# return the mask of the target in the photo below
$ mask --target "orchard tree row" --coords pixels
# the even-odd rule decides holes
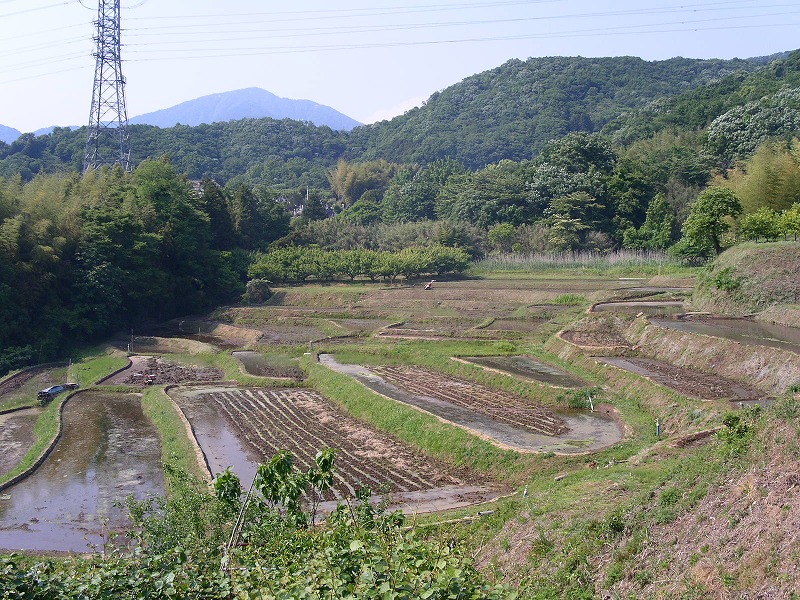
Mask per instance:
[[[247,273],[252,279],[261,279],[273,282],[303,282],[311,277],[322,282],[345,278],[351,281],[361,276],[374,281],[381,279],[391,282],[402,276],[408,279],[429,275],[444,275],[463,272],[470,263],[470,256],[464,249],[434,245],[427,247],[411,247],[397,252],[360,249],[326,251],[316,248],[288,247],[274,250],[258,256]]]

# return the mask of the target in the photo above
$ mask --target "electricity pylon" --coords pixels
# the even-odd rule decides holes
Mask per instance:
[[[121,69],[120,16],[120,0],[99,0],[98,17],[95,23],[97,28],[95,57],[96,63],[93,91],[84,164],[84,172],[106,165],[120,164],[124,170],[130,170],[130,152],[128,147],[127,116],[124,87],[126,82]]]

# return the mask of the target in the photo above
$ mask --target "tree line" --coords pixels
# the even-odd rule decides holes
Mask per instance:
[[[41,175],[24,184],[20,177],[0,181],[0,373],[23,364],[64,357],[70,347],[129,329],[204,310],[236,298],[243,292],[251,250],[262,248],[288,231],[290,216],[277,199],[243,186],[226,191],[207,179],[196,188],[166,161],[145,161],[131,174],[118,168],[89,173],[82,177],[75,174]]]

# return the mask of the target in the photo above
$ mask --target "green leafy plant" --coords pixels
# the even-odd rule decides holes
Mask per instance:
[[[712,284],[718,289],[722,291],[731,292],[739,288],[742,282],[741,279],[734,276],[734,270],[730,267],[725,267],[714,275],[711,279]]]

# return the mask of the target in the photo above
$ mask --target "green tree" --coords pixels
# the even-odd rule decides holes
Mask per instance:
[[[494,226],[489,230],[487,235],[489,242],[494,250],[498,252],[511,252],[517,229],[511,223],[502,223]]]
[[[624,232],[623,245],[627,248],[651,250],[664,250],[672,244],[673,238],[673,230],[675,226],[675,212],[663,194],[658,194],[648,205],[645,221],[639,229],[631,227]]]
[[[723,236],[731,228],[727,219],[735,217],[741,213],[742,209],[740,201],[737,195],[729,189],[717,186],[712,186],[703,191],[691,207],[689,215],[682,228],[682,239],[669,250],[677,257],[688,260],[706,259],[718,255],[723,248],[724,241]]]
[[[773,210],[767,207],[762,207],[754,212],[743,216],[739,221],[738,234],[744,239],[757,241],[762,238],[766,241],[773,241],[779,239],[782,233],[780,216]]]
[[[796,241],[800,233],[800,203],[794,203],[791,207],[783,212],[780,217],[780,222],[783,235],[787,236],[792,235]]]

